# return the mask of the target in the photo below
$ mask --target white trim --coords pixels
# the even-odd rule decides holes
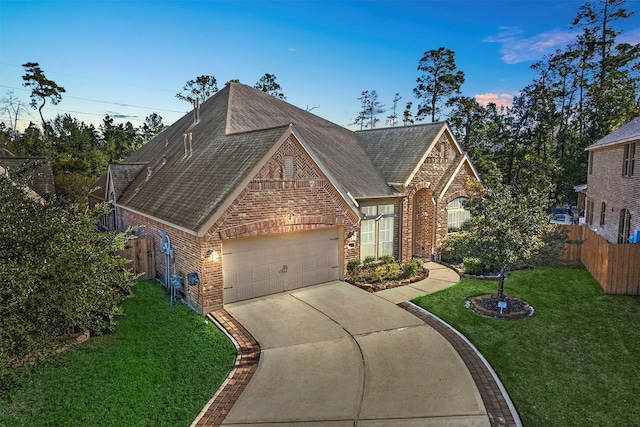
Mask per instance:
[[[469,157],[467,153],[465,153],[463,158],[450,176],[447,182],[438,196],[438,200],[441,200],[446,193],[456,176],[464,164],[466,163],[470,166],[475,177],[479,182],[480,180],[478,174]]]
[[[358,208],[358,204],[350,193],[344,189],[342,187],[323,164],[310,147],[304,140],[293,124],[290,126],[291,132],[296,139],[318,167],[323,174],[324,174],[331,184],[342,197],[345,202],[349,205],[358,218],[360,218],[360,213]]]
[[[214,224],[239,196],[274,154],[287,139],[291,133],[291,124],[289,128],[279,137],[268,151],[263,157],[245,177],[225,198],[219,205],[216,210],[203,225],[199,228],[195,234],[199,237],[203,237]]]
[[[122,209],[136,214],[140,216],[157,222],[188,234],[199,237],[197,233],[194,231],[159,218],[150,215],[128,207],[123,205],[117,205],[119,209]]]

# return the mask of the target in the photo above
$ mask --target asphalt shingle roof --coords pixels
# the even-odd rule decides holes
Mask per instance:
[[[621,143],[631,142],[635,140],[640,140],[640,115],[632,120],[586,148],[586,150],[590,150]]]
[[[443,121],[416,126],[398,127],[358,131],[356,135],[377,169],[383,176],[388,183],[405,183],[410,177],[431,144],[446,125]]]
[[[50,160],[46,157],[16,157],[7,150],[4,150],[0,155],[0,166],[2,166],[8,171],[9,175],[18,171],[24,171],[32,177],[33,181],[29,187],[40,196],[45,196],[55,190],[53,173]]]
[[[120,165],[110,165],[118,204],[193,231],[198,231],[284,134],[292,124],[316,157],[337,182],[354,196],[386,196],[394,194],[360,145],[354,133],[267,94],[245,85],[231,83],[201,105],[198,122],[194,123],[194,112],[189,113],[128,157]],[[190,133],[192,137],[191,142],[183,136]]]

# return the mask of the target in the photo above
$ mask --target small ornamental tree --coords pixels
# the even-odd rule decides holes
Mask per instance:
[[[0,180],[0,385],[4,376],[12,365],[26,359],[37,360],[66,342],[74,332],[88,330],[99,334],[112,328],[114,315],[118,313],[121,301],[129,293],[133,277],[127,266],[128,261],[120,257],[118,253],[130,237],[122,233],[98,233],[95,228],[99,215],[105,212],[106,205],[86,212],[61,206],[58,200],[45,201],[35,195],[25,185],[17,183],[18,175],[13,173],[11,178],[2,173]]]
[[[505,274],[513,268],[533,261],[535,257],[546,245],[546,236],[555,232],[547,211],[547,199],[545,195],[534,190],[524,193],[515,188],[496,183],[493,187],[485,189],[483,197],[469,201],[467,206],[472,215],[464,227],[465,233],[458,237],[466,255],[479,259],[485,267],[499,271],[498,299],[503,300]]]

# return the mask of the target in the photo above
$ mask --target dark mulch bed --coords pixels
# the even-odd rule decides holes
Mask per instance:
[[[525,301],[515,297],[505,296],[503,301],[507,303],[507,307],[500,309],[498,305],[499,300],[496,294],[489,294],[487,295],[482,295],[469,298],[466,302],[467,307],[478,314],[494,318],[506,320],[514,320],[526,318],[532,316],[534,311],[532,307]]]
[[[397,287],[402,286],[422,280],[426,279],[429,274],[429,270],[425,268],[423,271],[418,273],[414,276],[410,278],[403,278],[395,280],[385,280],[371,283],[367,282],[356,282],[346,278],[346,282],[372,293],[383,290]]]

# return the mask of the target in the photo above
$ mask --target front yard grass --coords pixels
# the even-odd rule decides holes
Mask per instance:
[[[605,295],[601,288],[584,268],[538,268],[514,272],[505,283],[505,293],[525,300],[535,308],[535,315],[524,320],[504,321],[483,317],[465,308],[464,301],[471,296],[497,292],[497,281],[463,280],[451,288],[413,300],[418,304],[447,322],[467,337],[488,360],[506,387],[520,415],[525,427],[542,426],[640,426],[640,297]]]
[[[115,333],[94,338],[63,353],[50,358],[37,366],[22,368],[16,371],[8,392],[0,393],[0,426],[186,426],[190,424],[227,376],[235,361],[236,351],[231,341],[210,322],[183,304],[170,306],[167,294],[157,282],[149,281],[136,283],[133,289],[133,295],[124,301],[124,314],[119,322]]]

